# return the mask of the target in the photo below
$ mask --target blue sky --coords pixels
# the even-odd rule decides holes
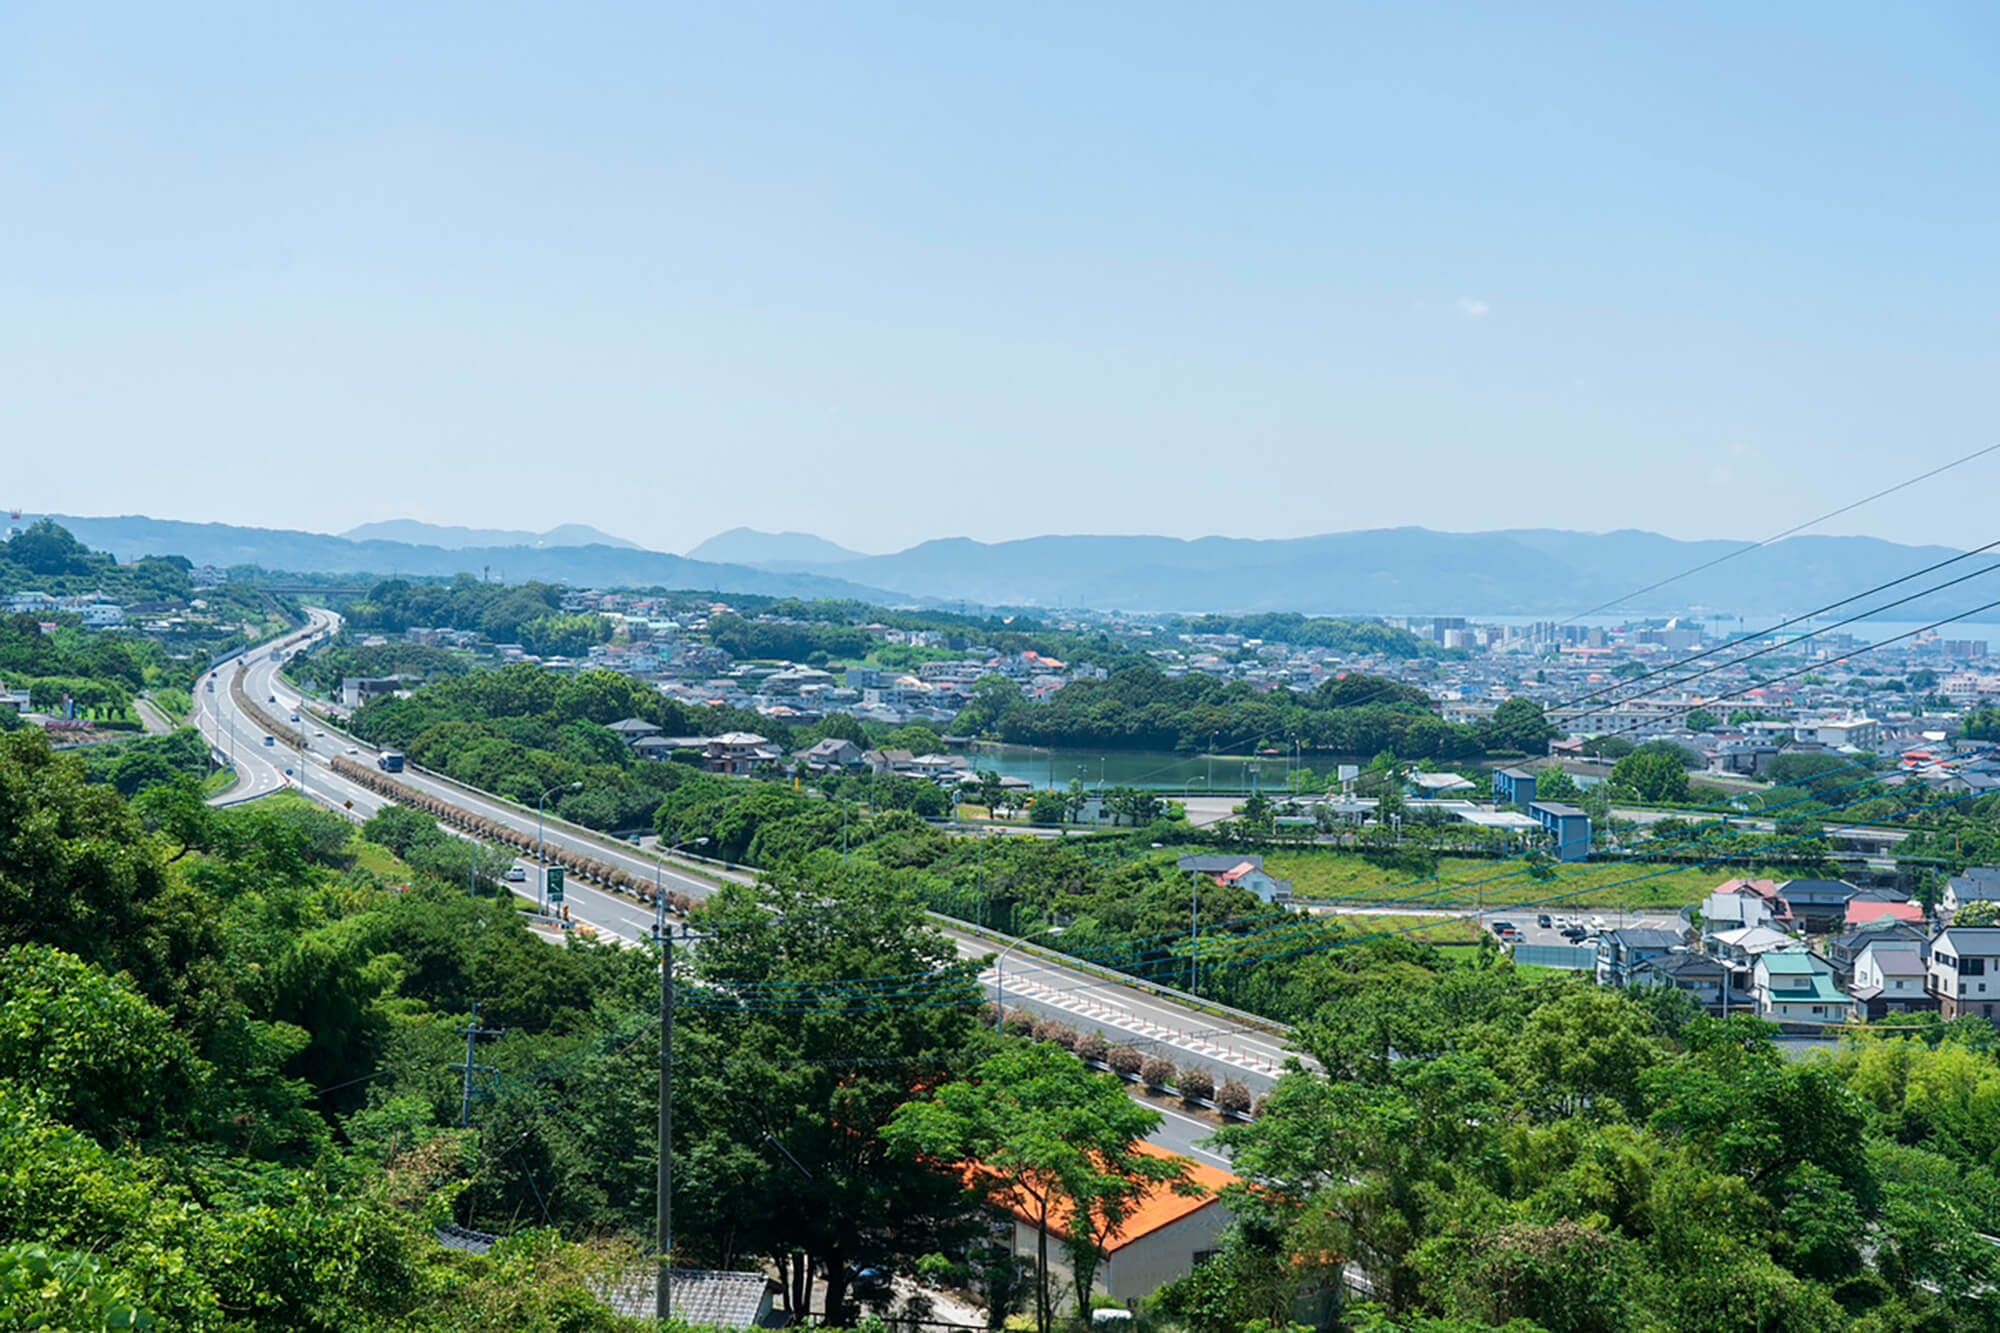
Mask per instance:
[[[670,550],[735,524],[808,530],[871,551],[937,536],[1099,531],[1285,536],[1370,526],[1650,528],[1682,536],[1758,536],[1994,440],[1992,386],[2000,383],[2000,13],[1991,6],[1483,6],[439,5],[15,7],[0,13],[0,400],[9,503],[34,511],[125,512],[331,530],[392,515],[500,527],[583,521]],[[1999,455],[1829,528],[1968,545],[1991,540]]]

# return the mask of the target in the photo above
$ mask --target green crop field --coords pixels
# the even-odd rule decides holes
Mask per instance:
[[[1562,898],[1575,907],[1678,908],[1700,902],[1716,885],[1734,876],[1792,878],[1796,873],[1744,867],[1680,867],[1643,861],[1554,866],[1552,879],[1535,879],[1520,862],[1441,857],[1435,878],[1420,880],[1403,871],[1381,867],[1354,853],[1334,851],[1272,852],[1265,857],[1266,869],[1275,876],[1292,880],[1296,897],[1350,902],[1421,903],[1443,907],[1510,906]]]

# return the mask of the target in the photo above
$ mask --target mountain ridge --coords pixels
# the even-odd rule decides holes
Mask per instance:
[[[291,531],[154,519],[56,517],[88,544],[125,560],[148,554],[178,554],[207,565],[255,564],[273,570],[445,576],[461,572],[604,587],[664,586],[783,596],[854,598],[871,602],[1086,608],[1150,613],[1292,611],[1317,614],[1510,615],[1563,618],[1612,602],[1619,613],[1796,614],[1957,554],[1951,548],[1905,545],[1871,537],[1796,536],[1767,546],[1719,539],[1686,541],[1631,528],[1600,534],[1547,528],[1450,533],[1410,526],[1282,538],[1049,535],[989,543],[962,537],[937,538],[894,553],[813,562],[733,563],[604,545],[446,548]],[[1913,621],[1961,612],[2000,595],[1977,580],[1889,611],[1888,618]],[[1908,594],[1914,584],[1842,610],[1847,614]],[[1675,576],[1733,553],[1740,556],[1680,578]],[[808,534],[790,534],[842,551]],[[746,540],[772,536],[745,529]]]
[[[365,523],[334,535],[350,541],[380,540],[451,549],[524,546],[540,549],[597,545],[634,550],[648,550],[639,544],[582,523],[562,524],[540,533],[521,530],[471,528],[465,526],[436,524],[404,518]]]

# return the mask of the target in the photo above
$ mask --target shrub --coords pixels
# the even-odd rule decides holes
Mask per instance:
[[[1077,1031],[1066,1024],[1054,1021],[1037,1022],[1034,1031],[1034,1036],[1037,1041],[1054,1044],[1066,1050],[1074,1050],[1079,1038]]]
[[[1109,1050],[1109,1042],[1101,1032],[1094,1030],[1080,1036],[1074,1052],[1082,1059],[1091,1062],[1102,1063],[1107,1061]]]
[[[1129,1046],[1121,1045],[1110,1049],[1106,1058],[1106,1062],[1114,1072],[1127,1077],[1139,1075],[1145,1062],[1143,1056],[1135,1049]]]
[[[1163,1089],[1173,1086],[1177,1071],[1173,1061],[1159,1057],[1145,1059],[1141,1067],[1140,1075],[1143,1082],[1151,1088]]]
[[[1205,1069],[1196,1067],[1180,1070],[1177,1088],[1184,1101],[1195,1102],[1210,1100],[1215,1096],[1215,1081],[1213,1075]]]
[[[1032,1015],[1025,1011],[1016,1009],[1007,1012],[1003,1024],[1005,1032],[1012,1036],[1033,1038],[1036,1025]]]
[[[1239,1114],[1249,1114],[1253,1105],[1253,1097],[1246,1085],[1233,1079],[1224,1082],[1215,1094],[1214,1101],[1219,1108],[1226,1113]]]

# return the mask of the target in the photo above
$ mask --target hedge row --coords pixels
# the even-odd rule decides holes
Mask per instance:
[[[1189,1104],[1210,1102],[1226,1113],[1247,1116],[1253,1112],[1254,1099],[1247,1085],[1230,1078],[1218,1086],[1211,1071],[1199,1066],[1177,1067],[1173,1061],[1159,1056],[1148,1056],[1128,1045],[1112,1046],[1102,1032],[1095,1030],[1084,1032],[1053,1020],[1038,1020],[1025,1010],[1010,1009],[1001,1017],[1002,1029],[1011,1035],[1056,1044],[1086,1062],[1106,1066],[1121,1077],[1136,1079],[1154,1090],[1173,1093]],[[988,1023],[995,1017],[991,1003],[981,1009]]]
[[[341,777],[425,814],[480,841],[531,853],[538,845],[534,834],[466,810],[451,802],[415,788],[373,768],[342,756],[333,759],[332,767]],[[653,903],[656,889],[648,879],[615,865],[567,848],[544,844],[542,850],[546,861],[563,867],[572,876],[633,897],[645,903]],[[668,910],[685,916],[694,906],[696,901],[682,891],[670,889],[666,894]]]

